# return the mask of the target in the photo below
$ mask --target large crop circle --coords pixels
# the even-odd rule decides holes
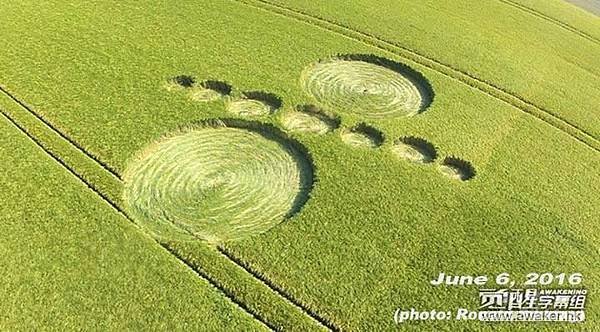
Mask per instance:
[[[185,130],[160,140],[146,148],[134,162],[130,163],[125,173],[125,188],[124,197],[128,210],[139,224],[150,231],[156,237],[163,240],[189,240],[200,238],[213,243],[237,239],[266,231],[294,213],[305,202],[312,184],[312,167],[311,162],[298,144],[284,137],[273,128],[245,122],[234,125],[201,126]]]
[[[354,55],[352,56],[339,57],[317,62],[305,69],[302,75],[302,83],[304,90],[319,103],[339,112],[353,113],[369,118],[383,118],[415,115],[423,111],[431,103],[432,94],[430,86],[420,74],[405,66],[379,57]]]

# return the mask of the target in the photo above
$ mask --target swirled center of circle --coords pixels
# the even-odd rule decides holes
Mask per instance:
[[[421,111],[424,103],[423,96],[418,82],[399,72],[373,63],[357,60],[332,59],[313,64],[304,71],[302,77],[303,87],[307,93],[313,97],[321,104],[340,112],[353,113],[372,118],[379,118],[416,115]]]
[[[140,154],[139,158],[129,165],[125,173],[125,188],[124,197],[127,208],[137,222],[158,238],[164,240],[192,240],[200,238],[212,242],[219,242],[238,239],[254,234],[264,232],[294,213],[305,200],[312,183],[312,167],[305,155],[284,139],[250,129],[231,127],[202,127],[186,131],[152,144]]]

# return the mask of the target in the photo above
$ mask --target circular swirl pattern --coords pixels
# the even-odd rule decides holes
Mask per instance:
[[[341,112],[353,113],[369,118],[383,118],[403,116],[411,116],[419,113],[426,106],[428,97],[423,95],[419,82],[407,75],[383,66],[365,61],[339,58],[318,62],[305,69],[302,75],[302,83],[305,91],[323,105]]]
[[[357,147],[363,147],[376,148],[382,145],[384,139],[382,133],[373,127],[367,125],[362,123],[354,127],[349,129],[347,128],[341,131],[340,133],[342,141],[349,145]]]
[[[295,132],[303,132],[319,134],[324,134],[332,130],[331,126],[324,121],[313,115],[299,112],[292,112],[285,115],[282,119],[282,123],[283,127],[290,131]]]
[[[281,121],[284,128],[292,132],[302,132],[322,135],[334,130],[337,126],[334,120],[306,112],[295,111],[287,113],[283,116]]]
[[[430,143],[424,139],[410,136],[411,137],[404,137],[396,141],[392,146],[392,151],[398,156],[404,159],[417,163],[431,163],[436,159],[437,153],[435,147]]]
[[[160,240],[191,240],[199,238],[213,243],[238,239],[254,234],[264,232],[293,214],[306,200],[312,184],[312,166],[306,155],[289,140],[262,129],[220,126],[205,126],[185,130],[152,144],[133,162],[129,165],[125,173],[124,200],[128,210],[137,222]]]
[[[430,158],[418,149],[411,145],[402,143],[397,144],[393,145],[392,149],[396,154],[402,158],[412,161],[412,162],[423,163],[431,162],[431,158]]]
[[[442,173],[451,178],[457,180],[465,181],[469,180],[475,176],[476,172],[471,163],[461,159],[453,157],[446,157],[442,162],[439,168]]]
[[[270,106],[261,101],[252,99],[241,99],[230,102],[228,106],[228,111],[234,114],[241,116],[263,116],[271,114],[273,110]]]
[[[210,101],[217,100],[223,97],[223,95],[219,92],[215,90],[207,88],[201,87],[195,87],[190,90],[189,95],[192,100],[202,102],[206,102]]]
[[[377,143],[373,138],[366,134],[361,132],[343,131],[341,134],[342,141],[347,144],[356,147],[365,147],[374,148],[379,147]]]

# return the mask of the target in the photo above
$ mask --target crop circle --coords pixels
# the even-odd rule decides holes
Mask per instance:
[[[262,116],[269,115],[277,111],[282,105],[282,99],[275,94],[262,91],[250,91],[248,92],[243,92],[241,99],[231,101],[228,105],[228,110],[229,112],[239,116]]]
[[[346,128],[339,133],[343,142],[351,146],[357,147],[361,147],[376,148],[382,145],[384,141],[384,137],[382,132],[375,128],[371,126],[364,123],[360,123],[352,128]]]
[[[273,111],[271,107],[263,102],[259,100],[249,99],[238,99],[240,100],[231,101],[228,106],[228,111],[233,114],[243,116],[263,116],[271,114]]]
[[[418,137],[409,136],[403,137],[392,144],[392,151],[401,158],[417,163],[431,163],[437,158],[437,154],[435,147],[430,143],[424,139]]]
[[[185,240],[202,239],[212,243],[239,239],[250,235],[264,232],[295,213],[307,199],[313,180],[312,164],[304,148],[273,127],[252,122],[228,120],[181,130],[150,145],[126,168],[124,198],[127,209],[136,221],[160,240]]]
[[[317,134],[324,134],[332,131],[339,127],[340,122],[339,119],[332,117],[313,105],[301,105],[296,107],[296,110],[282,115],[281,120],[282,126],[287,130],[291,132],[301,132]]]
[[[452,157],[446,157],[440,166],[440,171],[447,176],[453,179],[462,181],[466,181],[472,179],[476,173],[474,167],[467,161],[458,158]]]
[[[172,91],[182,90],[189,89],[195,86],[196,84],[196,80],[193,76],[187,75],[179,75],[169,79],[166,81],[164,86],[167,90]]]
[[[363,116],[367,118],[389,118],[415,115],[421,112],[430,104],[433,94],[430,86],[422,75],[406,66],[389,60],[373,56],[359,55],[348,55],[317,62],[305,69],[302,75],[302,83],[304,90],[319,103],[340,112],[351,113]]]
[[[190,97],[192,100],[204,102],[216,100],[220,99],[230,94],[232,89],[231,85],[227,83],[222,81],[210,80],[206,80],[199,84],[195,84],[190,91]]]

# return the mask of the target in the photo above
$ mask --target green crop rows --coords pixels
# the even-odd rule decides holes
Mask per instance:
[[[593,329],[600,324],[600,307],[595,294],[600,284],[600,116],[600,25],[597,18],[556,0],[540,2],[522,0],[464,1],[332,1],[236,0],[164,2],[140,1],[71,2],[58,0],[9,2],[1,4],[3,46],[0,56],[0,164],[3,289],[1,330],[73,329],[130,330],[507,330]],[[585,323],[483,323],[476,321],[430,321],[397,326],[392,318],[398,306],[445,310],[461,307],[477,310],[477,290],[472,287],[432,287],[428,282],[440,272],[524,276],[529,272],[582,273],[589,293]]]

